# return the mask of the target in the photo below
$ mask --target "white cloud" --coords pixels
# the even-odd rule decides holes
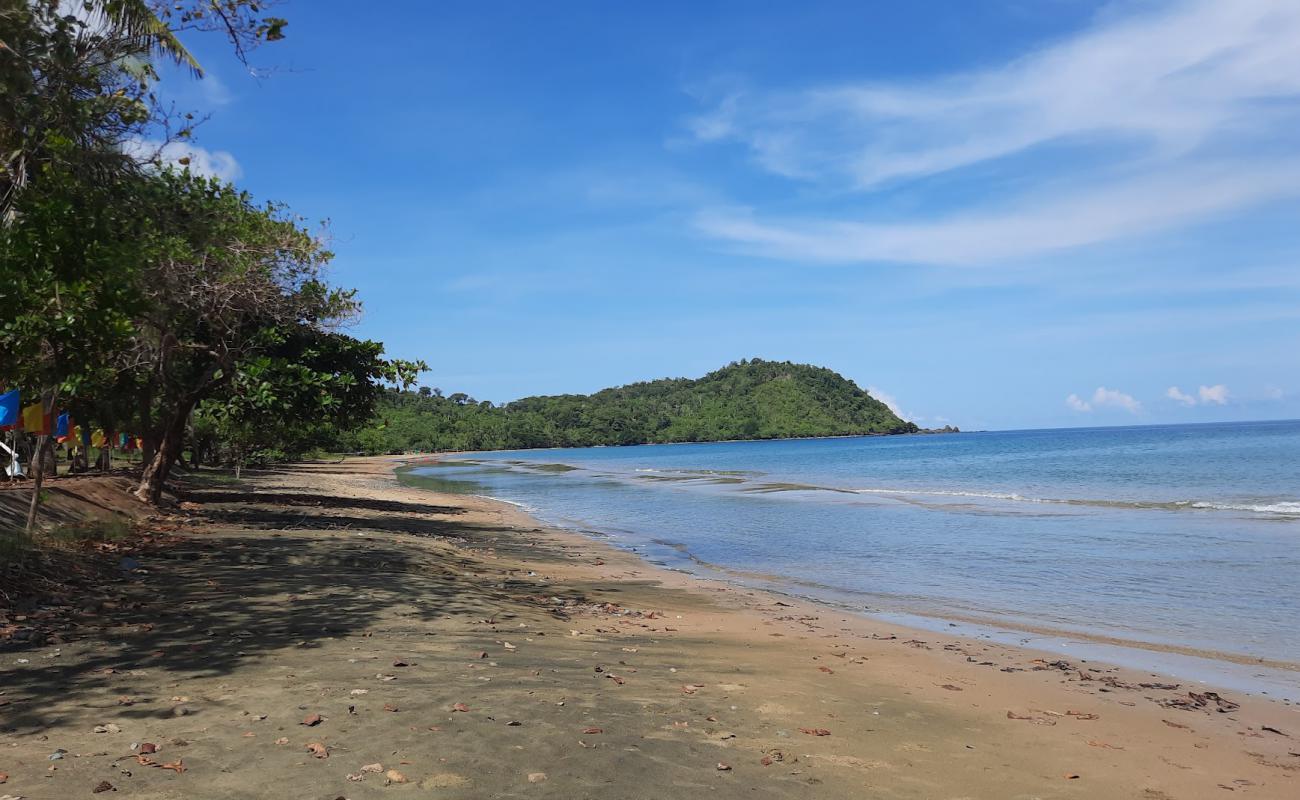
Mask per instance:
[[[1065,400],[1067,406],[1076,411],[1083,412],[1088,412],[1092,410],[1092,406],[1088,402],[1083,400],[1072,392]]]
[[[1067,406],[1076,411],[1087,412],[1102,408],[1118,408],[1135,414],[1141,412],[1142,404],[1132,396],[1121,391],[1104,387],[1098,387],[1089,400],[1085,400],[1073,393],[1067,396],[1065,401]]]
[[[1195,406],[1197,401],[1196,398],[1183,392],[1176,386],[1171,386],[1166,391],[1166,396],[1171,399],[1185,406]]]
[[[1230,393],[1228,387],[1222,384],[1212,386],[1200,386],[1198,390],[1198,395],[1201,403],[1206,404],[1227,405]]]
[[[905,413],[894,396],[882,390],[875,386],[868,386],[867,391],[871,396],[886,405],[895,415],[904,420],[917,421],[919,417],[915,418]]]
[[[962,212],[920,223],[897,224],[860,219],[792,218],[758,221],[744,213],[714,211],[700,217],[702,231],[778,257],[840,261],[890,260],[932,263],[974,263],[1008,259],[1164,230],[1300,192],[1300,157],[1290,133],[1300,122],[1300,5],[1292,0],[1185,0],[1165,3],[1158,12],[1115,19],[996,67],[919,81],[813,87],[793,92],[735,92],[690,125],[698,141],[733,140],[747,145],[761,168],[791,178],[860,192],[974,166],[1030,189],[1000,203],[1006,192],[986,191]],[[1066,156],[1036,160],[1031,172],[1014,172],[1016,155],[1048,147],[1071,148]]]
[[[162,143],[154,140],[134,140],[126,143],[124,151],[139,161],[183,168],[188,167],[193,173],[207,177],[214,177],[224,181],[233,181],[242,176],[242,169],[232,154],[222,150],[211,151],[192,144],[181,142]]]
[[[1285,392],[1281,388],[1274,386],[1267,386],[1264,392],[1266,398],[1272,400],[1282,400],[1285,396]]]

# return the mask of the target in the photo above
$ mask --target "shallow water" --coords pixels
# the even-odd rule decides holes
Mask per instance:
[[[1093,649],[1111,660],[1170,672],[1169,661],[1187,660],[1183,672],[1235,662],[1233,685],[1256,683],[1295,698],[1300,684],[1300,622],[1300,421],[672,445],[502,452],[461,457],[408,472],[443,489],[484,494],[521,504],[548,522],[601,533],[675,567],[712,571],[905,621],[960,620],[982,630]]]

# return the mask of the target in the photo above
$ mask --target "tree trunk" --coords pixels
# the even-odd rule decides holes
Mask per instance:
[[[47,452],[50,448],[50,436],[41,434],[38,439],[34,457],[32,461],[33,479],[33,489],[25,526],[25,533],[29,538],[34,531],[40,502],[40,495],[45,475],[45,462],[48,457]]]
[[[140,484],[134,493],[139,498],[153,505],[160,504],[165,483],[171,468],[181,455],[188,409],[178,409],[164,433],[152,458],[145,463]]]

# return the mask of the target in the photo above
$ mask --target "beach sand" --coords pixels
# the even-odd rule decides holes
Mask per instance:
[[[1300,709],[1283,701],[1205,689],[1156,676],[968,639],[903,629],[822,606],[666,571],[586,536],[546,528],[507,503],[403,487],[392,476],[393,458],[289,466],[254,474],[240,487],[195,489],[174,517],[146,523],[169,536],[136,557],[140,567],[96,596],[0,623],[0,732],[0,796],[60,799],[93,795],[147,798],[769,798],[1292,798],[1300,795]]]

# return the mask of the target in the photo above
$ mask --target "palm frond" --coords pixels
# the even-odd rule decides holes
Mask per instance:
[[[108,20],[126,34],[148,40],[156,52],[171,59],[179,65],[187,68],[197,77],[202,77],[203,71],[197,60],[183,45],[164,21],[156,15],[146,0],[95,0],[95,4]]]

